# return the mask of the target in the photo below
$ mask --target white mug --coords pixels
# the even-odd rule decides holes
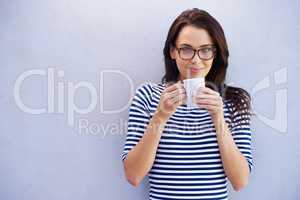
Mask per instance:
[[[198,107],[194,101],[193,103],[193,97],[195,93],[199,87],[205,87],[205,81],[204,77],[201,77],[197,78],[187,79],[183,80],[185,91],[186,89],[187,101],[187,106],[190,107]]]

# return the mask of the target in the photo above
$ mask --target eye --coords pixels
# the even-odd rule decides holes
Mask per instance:
[[[194,50],[190,48],[186,47],[183,47],[179,49],[183,52],[181,53],[186,53],[184,54],[188,53],[187,54],[195,52],[194,51]]]
[[[210,48],[202,48],[204,49],[200,49],[201,53],[209,53],[213,50]]]

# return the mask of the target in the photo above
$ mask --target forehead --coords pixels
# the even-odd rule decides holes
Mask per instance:
[[[210,36],[208,32],[204,29],[195,27],[196,26],[184,26],[179,33],[176,41],[176,45],[179,46],[183,44],[187,44],[193,47],[193,48],[197,48],[204,45],[213,44],[212,38]]]

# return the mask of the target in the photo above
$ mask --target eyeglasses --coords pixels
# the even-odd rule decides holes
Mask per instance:
[[[213,58],[215,56],[216,52],[216,47],[213,45],[209,46],[207,46],[196,50],[192,48],[188,47],[181,47],[179,48],[175,47],[178,52],[180,58],[184,60],[190,60],[194,58],[196,52],[201,60],[209,60]]]

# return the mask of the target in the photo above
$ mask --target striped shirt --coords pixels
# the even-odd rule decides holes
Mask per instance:
[[[148,175],[150,186],[149,199],[157,200],[204,199],[227,199],[227,178],[224,171],[221,159],[216,136],[216,131],[209,113],[205,108],[189,108],[185,104],[179,106],[167,122],[165,126],[156,152],[156,156],[152,167]],[[165,84],[145,83],[137,89],[131,105],[129,111],[128,127],[127,136],[122,155],[123,162],[128,153],[139,141],[142,137],[151,118],[154,114],[158,105],[161,94],[165,87]],[[251,172],[252,165],[251,140],[250,120],[241,120],[240,115],[233,113],[232,118],[229,111],[233,108],[233,104],[226,100],[223,102],[224,118],[238,148],[247,160]],[[248,119],[251,118],[247,115]]]

